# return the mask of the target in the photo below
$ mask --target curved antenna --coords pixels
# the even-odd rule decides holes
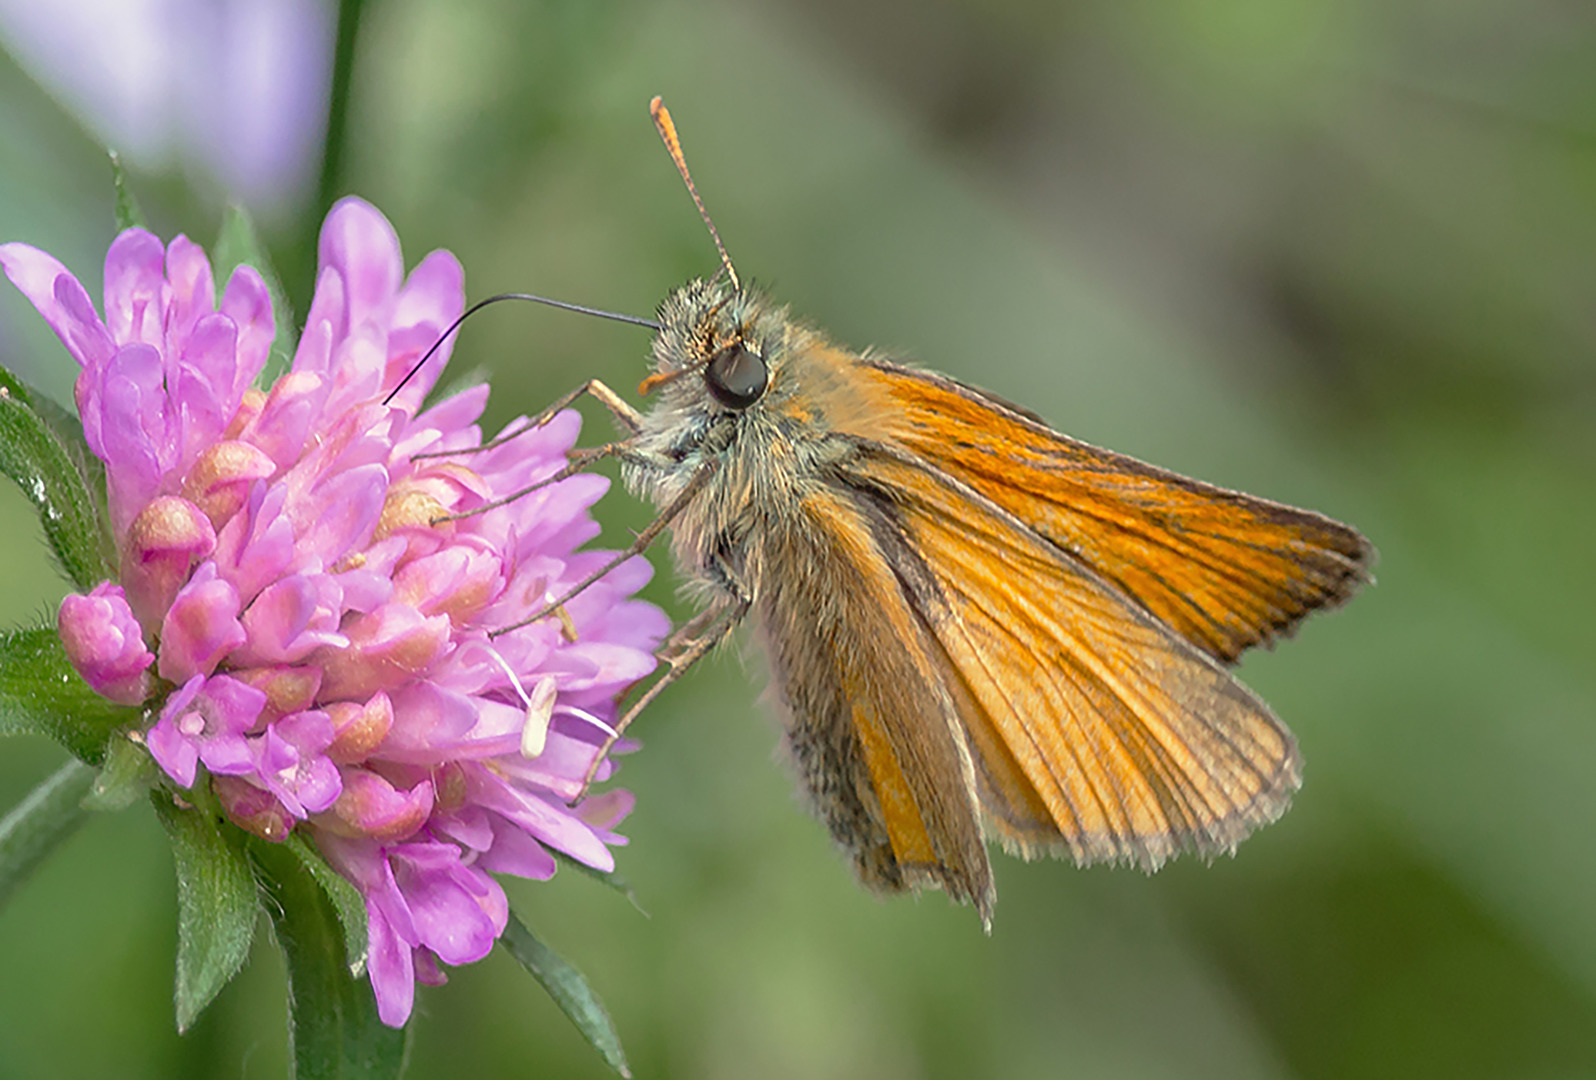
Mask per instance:
[[[698,192],[688,169],[674,125],[668,110],[664,105],[661,97],[655,96],[650,103],[650,113],[670,156],[681,174],[720,255],[723,266],[737,292],[741,291],[740,281],[716,228]]]
[[[644,327],[657,332],[664,328],[659,322],[646,318],[611,312],[531,294],[517,293],[501,293],[476,302],[464,311],[438,338],[422,357],[384,399],[383,404],[389,404],[398,393],[416,374],[468,317],[487,306],[506,300],[519,300],[537,303],[569,311]]]

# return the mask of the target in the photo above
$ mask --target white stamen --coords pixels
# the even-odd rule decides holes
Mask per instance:
[[[564,714],[571,715],[583,720],[604,732],[609,736],[618,738],[619,734],[615,729],[594,715],[577,707],[569,705],[562,705],[556,711]]]
[[[487,654],[503,671],[522,703],[526,713],[526,721],[522,731],[521,754],[529,759],[539,757],[546,747],[547,735],[557,695],[557,682],[551,674],[540,677],[529,694],[508,662],[492,647],[483,647]],[[579,711],[567,706],[562,711]]]
[[[530,695],[506,660],[491,646],[480,646],[505,674],[526,710],[527,720],[523,728],[521,754],[528,759],[538,757],[545,748],[550,721],[556,712],[576,717],[604,732],[608,736],[618,738],[619,734],[613,727],[591,713],[573,705],[555,705],[557,685],[553,675],[543,675],[535,684]]]
[[[494,662],[498,665],[508,678],[517,695],[525,707],[530,707],[531,700],[515,672],[508,663],[498,652],[490,646],[483,645],[482,648]]]
[[[523,757],[534,760],[544,752],[557,693],[557,682],[552,675],[544,675],[534,685],[531,694],[527,699],[526,720],[523,730],[520,749]]]

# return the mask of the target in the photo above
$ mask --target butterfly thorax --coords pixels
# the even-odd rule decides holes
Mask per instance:
[[[643,419],[643,429],[634,442],[639,457],[622,471],[627,487],[664,508],[696,481],[702,485],[672,526],[676,556],[683,569],[696,579],[716,581],[729,568],[752,600],[764,571],[758,540],[792,525],[791,515],[832,467],[852,453],[856,442],[850,433],[868,425],[869,389],[854,372],[858,357],[837,347],[761,295],[713,280],[692,282],[667,297],[660,310],[661,331],[652,346],[658,403]],[[710,365],[741,349],[740,363],[761,365],[765,381],[756,400],[739,408],[717,396]]]

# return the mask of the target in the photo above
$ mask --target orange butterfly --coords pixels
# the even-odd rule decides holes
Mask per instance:
[[[543,419],[588,392],[608,406],[629,433],[622,441],[580,454],[568,473],[603,455],[621,458],[625,483],[659,505],[659,517],[612,567],[670,528],[676,559],[706,606],[665,647],[669,668],[622,717],[620,728],[748,615],[753,615],[783,708],[786,741],[810,801],[869,887],[889,893],[928,883],[974,905],[989,926],[996,892],[984,841],[992,836],[1020,855],[1059,854],[1080,863],[1131,862],[1150,870],[1178,852],[1222,853],[1283,812],[1301,779],[1296,741],[1265,704],[1225,669],[1247,648],[1289,632],[1308,612],[1345,601],[1367,576],[1375,551],[1356,530],[1320,515],[1204,484],[1065,437],[1025,410],[950,379],[841,348],[741,283],[706,213],[723,272],[679,289],[660,308],[653,345],[654,370],[639,389],[660,399],[643,415],[595,380],[548,408]],[[669,114],[655,98],[656,123],[702,214]]]

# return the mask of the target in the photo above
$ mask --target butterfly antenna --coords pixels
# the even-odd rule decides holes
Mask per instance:
[[[688,168],[672,118],[659,96],[655,96],[650,103],[650,111],[655,125],[671,157],[684,181],[721,257],[723,267],[736,291],[741,292],[740,281],[716,228],[697,190]]]
[[[578,313],[645,327],[657,331],[662,329],[661,324],[653,320],[621,313],[616,313],[531,294],[517,293],[504,293],[489,297],[472,305],[450,324],[421,358],[384,399],[384,405],[388,404],[432,357],[467,318],[486,307],[506,300],[518,300],[536,303]]]

